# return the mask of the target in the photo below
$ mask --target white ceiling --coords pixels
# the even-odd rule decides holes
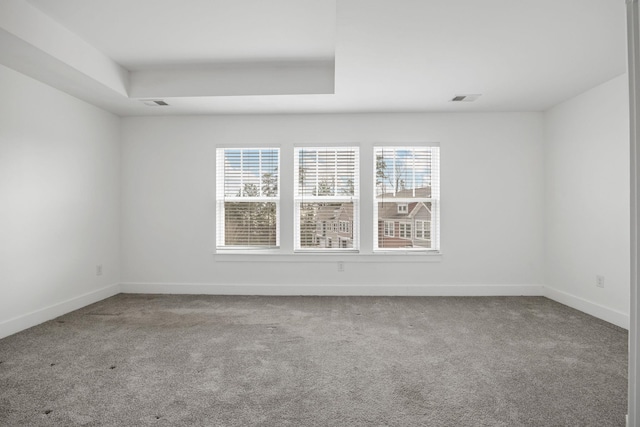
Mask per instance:
[[[97,0],[5,0],[21,14],[13,13],[15,20],[42,13],[49,19],[65,27],[77,41],[79,51],[85,41],[111,66],[88,68],[86,62],[55,45],[54,36],[33,42],[24,25],[12,27],[11,21],[0,19],[0,28],[13,37],[0,52],[0,62],[122,115],[159,114],[258,113],[454,111],[542,111],[626,71],[625,1],[621,0],[393,0]],[[206,68],[220,64],[246,64],[247,70],[256,64],[304,61],[333,61],[335,56],[335,91],[300,91],[288,95],[230,96],[194,95],[192,83],[188,96],[164,97],[170,107],[147,107],[132,98],[128,75],[148,76],[150,70],[175,69],[163,77],[179,80],[183,68],[201,65]],[[42,62],[55,55],[72,70],[65,76],[57,62],[55,76],[48,76],[33,58],[29,64],[20,61],[34,45],[46,53]],[[482,93],[475,103],[449,103],[454,94]],[[107,91],[113,81],[123,75],[122,90]],[[70,83],[81,71],[83,85]],[[94,77],[94,86],[84,76]]]
[[[323,0],[27,0],[32,4],[103,52],[108,56],[129,70],[145,69],[154,66],[178,65],[185,63],[200,63],[240,61],[316,59],[330,59],[334,58],[335,2]]]

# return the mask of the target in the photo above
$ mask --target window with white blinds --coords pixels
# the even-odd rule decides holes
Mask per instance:
[[[295,147],[294,152],[294,197],[295,211],[294,216],[295,250],[335,251],[358,250],[359,246],[358,226],[359,210],[359,147]]]
[[[216,224],[217,248],[221,250],[228,249],[271,249],[279,247],[280,190],[279,161],[279,148],[218,148],[216,152]]]
[[[374,147],[374,201],[373,205],[374,223],[374,250],[439,250],[439,146],[391,146],[387,147]]]

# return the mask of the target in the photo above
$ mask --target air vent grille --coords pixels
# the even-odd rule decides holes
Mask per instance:
[[[477,100],[481,95],[482,94],[465,94],[461,95],[455,95],[451,100],[451,102],[472,102]]]
[[[145,100],[140,100],[142,103],[148,106],[156,107],[159,106],[168,106],[170,105],[163,100],[143,99]]]

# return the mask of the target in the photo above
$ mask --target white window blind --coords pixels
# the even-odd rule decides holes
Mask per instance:
[[[320,251],[355,250],[359,248],[358,224],[359,196],[359,147],[296,147],[294,153],[295,250],[316,250]]]
[[[245,250],[279,248],[280,189],[279,174],[279,148],[218,148],[216,152],[216,220],[217,249],[221,250],[228,249]]]
[[[439,146],[390,146],[388,147],[375,147],[374,152],[374,238],[374,250],[439,250]]]

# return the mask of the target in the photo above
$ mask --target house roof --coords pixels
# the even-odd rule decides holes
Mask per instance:
[[[423,198],[431,198],[431,186],[426,186],[414,189],[409,189],[401,190],[396,193],[389,192],[375,197],[380,201],[383,199],[404,198],[410,198],[414,197]]]
[[[385,202],[378,205],[378,217],[380,221],[387,220],[405,220],[412,219],[422,209],[429,209],[423,202],[415,202],[409,204],[409,208],[407,213],[398,213],[397,208],[398,204],[394,202]]]
[[[321,221],[342,220],[351,220],[353,217],[353,204],[349,203],[345,203],[337,206],[332,204],[333,205],[328,205],[320,206],[316,214],[316,219]]]

